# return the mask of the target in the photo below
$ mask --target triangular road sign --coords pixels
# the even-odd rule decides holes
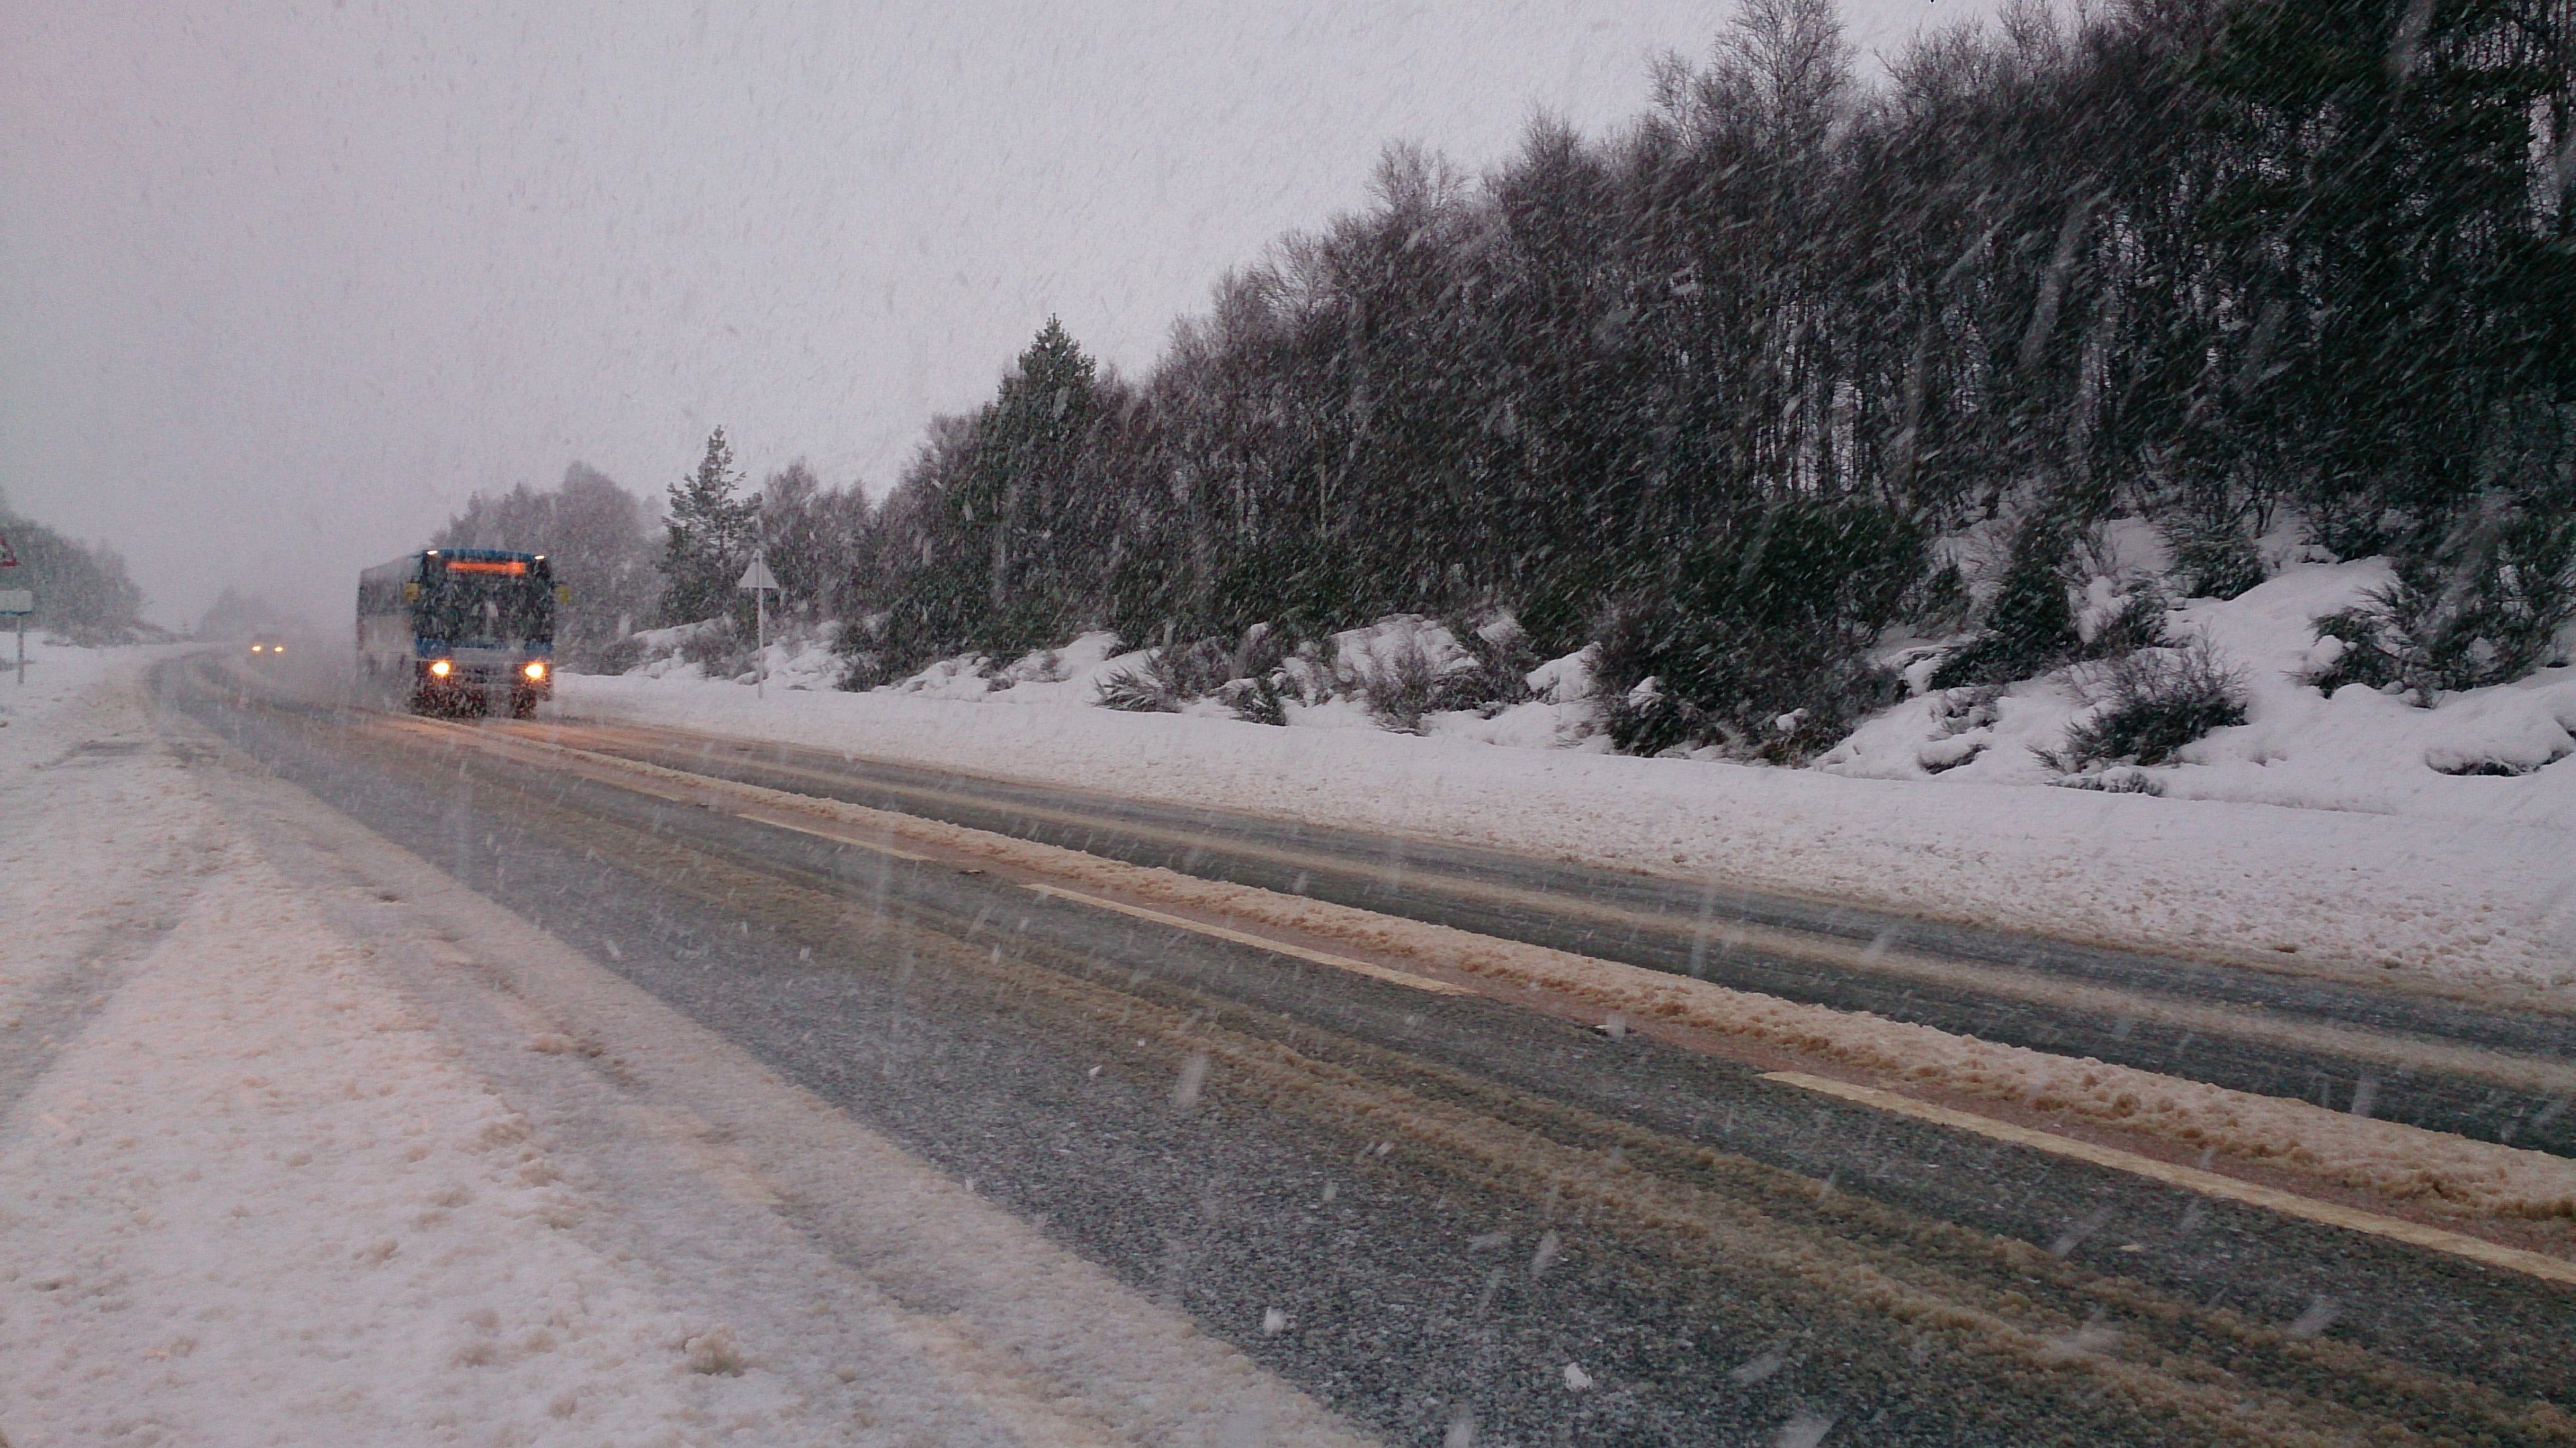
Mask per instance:
[[[763,558],[756,556],[746,570],[737,586],[743,590],[753,590],[764,589],[777,590],[780,586],[767,568]]]
[[[19,560],[11,549],[4,535],[0,535],[0,567],[14,567],[19,566]]]

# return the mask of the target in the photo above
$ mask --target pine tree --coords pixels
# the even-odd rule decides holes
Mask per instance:
[[[660,566],[666,581],[662,613],[671,624],[700,621],[733,612],[735,585],[752,552],[759,509],[759,496],[735,497],[741,478],[721,426],[711,432],[704,456],[695,473],[670,486],[666,549]]]
[[[1092,415],[1096,366],[1056,318],[1051,315],[1005,382],[987,418],[974,501],[987,511],[988,604],[997,616],[1008,611],[1016,580],[1046,560],[1033,557],[1031,521],[1054,517],[1075,447]]]

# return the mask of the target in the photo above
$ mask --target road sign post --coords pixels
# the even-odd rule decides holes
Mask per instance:
[[[0,589],[0,616],[15,614],[17,636],[15,669],[18,685],[23,688],[25,680],[25,619],[34,609],[34,592],[24,589]],[[0,535],[0,569],[13,569],[21,565],[4,534]]]
[[[33,590],[24,589],[0,589],[0,616],[15,616],[17,634],[15,670],[19,686],[23,687],[25,680],[26,659],[25,652],[25,625],[27,616],[33,612],[35,605]],[[0,539],[0,558],[6,558],[11,567],[16,561],[5,553],[5,539]]]
[[[755,592],[756,610],[756,665],[755,678],[756,698],[765,699],[766,653],[766,592],[777,589],[779,585],[766,566],[764,556],[756,554],[738,584],[738,588]]]

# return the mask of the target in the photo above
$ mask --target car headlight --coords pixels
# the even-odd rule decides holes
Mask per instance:
[[[547,665],[542,661],[531,661],[524,666],[523,672],[526,677],[533,681],[540,681],[545,678],[547,671]]]
[[[255,643],[250,646],[250,651],[254,653],[259,653],[264,651],[264,645]]]
[[[443,679],[449,676],[453,670],[452,662],[444,659],[433,661],[429,666],[429,672],[434,677]]]

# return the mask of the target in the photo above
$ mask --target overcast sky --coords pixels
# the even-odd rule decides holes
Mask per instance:
[[[554,482],[576,457],[653,496],[693,464],[709,427],[724,424],[753,479],[802,455],[829,481],[887,487],[932,413],[972,406],[1051,311],[1104,360],[1139,374],[1225,270],[1357,203],[1387,141],[1418,141],[1475,170],[1501,159],[1542,108],[1598,135],[1641,111],[1655,53],[1705,54],[1728,9],[1676,0],[1439,0],[1308,5],[787,0],[761,4],[224,4],[211,0],[0,0],[0,489],[20,512],[124,551],[158,621],[187,625],[228,582],[336,624],[356,569],[415,546],[474,490]],[[1920,26],[1982,17],[1995,0],[1846,0],[1855,44],[1891,54]]]

